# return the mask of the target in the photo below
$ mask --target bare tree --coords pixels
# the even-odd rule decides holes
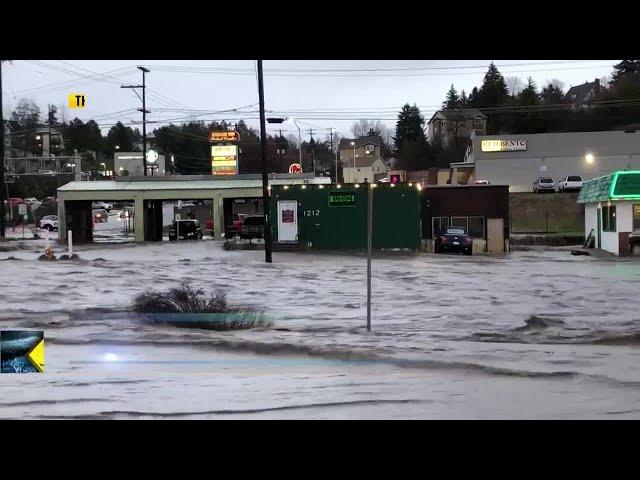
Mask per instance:
[[[386,126],[379,121],[372,121],[364,119],[356,122],[352,125],[351,131],[355,138],[366,136],[370,134],[378,135],[384,138],[386,137]]]
[[[550,85],[559,90],[562,92],[564,92],[565,83],[558,79],[550,79],[552,80],[547,80],[545,84]]]
[[[516,96],[522,91],[524,84],[522,80],[518,77],[506,77],[505,80],[508,90],[512,97]]]

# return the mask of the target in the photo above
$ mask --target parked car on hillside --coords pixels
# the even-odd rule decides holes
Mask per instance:
[[[578,191],[582,188],[583,184],[583,180],[581,176],[567,176],[560,180],[557,185],[559,192],[572,191]]]
[[[44,207],[55,206],[57,205],[57,201],[56,197],[45,197],[47,198],[43,199],[40,206]]]
[[[533,184],[533,193],[550,192],[555,192],[555,183],[553,179],[549,177],[539,177]]]
[[[58,217],[55,215],[48,215],[40,219],[39,226],[42,229],[53,231],[58,231]]]
[[[489,185],[491,182],[487,180],[477,180],[473,183],[476,185]]]
[[[451,252],[462,253],[468,255],[472,255],[473,240],[467,233],[463,227],[451,226],[445,228],[441,234],[435,239],[434,250],[435,253]]]
[[[173,221],[169,231],[169,240],[174,241],[178,239],[178,237],[185,239],[203,239],[203,234],[202,229],[199,221],[195,219],[184,219],[186,220]]]
[[[34,197],[24,198],[24,203],[28,204],[29,205],[36,203],[40,203],[37,198]]]
[[[9,198],[9,205],[13,207],[26,202],[21,198],[13,197],[11,198]],[[6,203],[6,200],[5,201]]]
[[[92,212],[94,224],[95,223],[104,222],[108,222],[108,212],[104,209],[96,209]]]

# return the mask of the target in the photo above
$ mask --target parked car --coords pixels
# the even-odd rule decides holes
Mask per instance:
[[[533,193],[539,193],[544,191],[549,192],[555,192],[555,183],[553,179],[549,177],[540,177],[533,183]]]
[[[487,180],[477,180],[473,183],[476,185],[487,185],[491,184],[491,182]]]
[[[473,240],[467,233],[463,227],[451,226],[445,228],[443,232],[435,239],[434,252],[437,253],[450,252],[463,253],[467,255],[472,255],[473,245]]]
[[[46,197],[46,198],[42,200],[41,205],[43,207],[56,206],[57,204],[57,198],[55,197]]]
[[[109,203],[107,203],[103,201],[99,201],[97,202],[93,202],[92,205],[92,209],[103,209],[109,212],[113,209],[113,205]]]
[[[9,205],[13,207],[26,202],[21,198],[13,197],[14,198],[9,198]]]
[[[193,238],[194,239],[203,239],[203,234],[202,229],[199,221],[195,219],[184,219],[186,220],[173,221],[169,233],[169,241],[175,241],[178,237],[185,239]]]
[[[248,215],[246,214],[234,214],[233,225],[235,231],[239,233],[241,230],[245,220]]]
[[[57,231],[58,229],[58,217],[55,215],[48,215],[40,219],[39,226],[42,230],[43,229],[51,231]]]
[[[583,180],[581,176],[569,176],[565,177],[557,183],[559,193],[560,192],[569,191],[578,191],[582,188],[583,184]]]
[[[92,211],[93,215],[93,219],[94,223],[104,222],[108,222],[108,212],[104,209],[96,209]]]
[[[34,197],[24,198],[24,203],[28,204],[29,205],[36,203],[40,203],[37,198]]]
[[[263,238],[264,236],[264,217],[260,215],[245,216],[242,226],[240,230],[240,238],[244,239]]]

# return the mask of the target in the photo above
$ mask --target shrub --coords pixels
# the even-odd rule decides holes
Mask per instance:
[[[183,327],[225,330],[246,329],[269,326],[273,323],[264,317],[263,312],[229,306],[224,293],[214,292],[208,295],[201,289],[195,289],[188,285],[172,288],[165,292],[151,291],[140,294],[134,298],[132,309],[135,313],[144,314],[146,318],[163,323],[167,323]]]

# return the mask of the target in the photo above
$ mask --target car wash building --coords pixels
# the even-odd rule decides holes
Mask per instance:
[[[405,184],[364,184],[293,185],[274,185],[271,190],[270,206],[273,232],[274,248],[283,248],[287,246],[328,250],[351,249],[364,249],[367,245],[367,222],[368,190],[372,189],[373,202],[372,245],[373,249],[420,249],[420,192],[417,186]]]
[[[623,256],[631,254],[639,254],[640,244],[640,171],[618,171],[611,174],[597,178],[585,183],[576,201],[585,205],[585,244],[589,243],[591,238],[595,239],[595,247],[617,255]]]
[[[241,174],[218,176],[206,175],[118,177],[108,181],[76,181],[68,183],[58,189],[59,241],[65,241],[68,229],[72,231],[74,242],[84,243],[93,241],[92,203],[96,201],[117,202],[127,202],[133,206],[132,211],[134,237],[136,242],[149,241],[161,241],[163,237],[163,203],[193,200],[206,200],[211,206],[211,216],[214,226],[214,239],[222,239],[225,231],[225,226],[232,224],[234,209],[237,203],[244,204],[248,201],[262,205],[262,181],[260,175]],[[268,180],[270,188],[283,185],[292,187],[303,186],[311,187],[330,182],[328,177],[316,177],[310,174],[270,174]]]
[[[422,235],[427,251],[433,251],[433,244],[436,238],[449,226],[462,227],[474,239],[473,252],[501,254],[509,251],[509,187],[505,185],[429,185],[421,189],[421,211]]]

